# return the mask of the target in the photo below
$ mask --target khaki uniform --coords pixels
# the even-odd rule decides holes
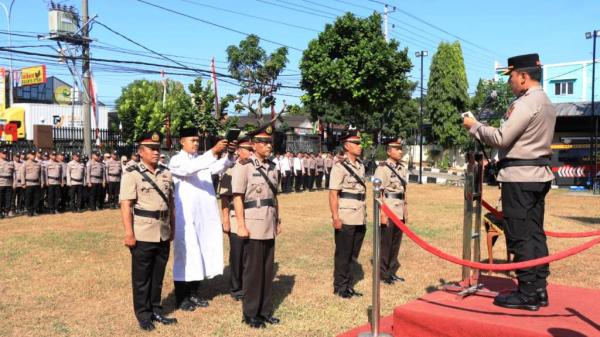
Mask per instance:
[[[338,293],[353,292],[352,265],[352,261],[357,261],[362,245],[366,231],[366,190],[358,180],[346,170],[342,163],[348,166],[364,183],[365,181],[365,167],[358,159],[354,164],[347,160],[335,163],[331,171],[329,190],[338,191],[338,214],[343,227],[334,231],[335,245],[334,268],[334,292]]]
[[[119,196],[119,190],[122,173],[122,166],[120,162],[111,158],[106,161],[106,165],[108,188],[108,198],[109,204],[112,209],[117,208],[118,204]]]
[[[488,145],[499,149],[500,169],[497,181],[501,182],[502,207],[505,220],[508,248],[515,252],[515,263],[544,257],[549,254],[543,225],[544,219],[545,197],[550,188],[550,181],[555,178],[548,163],[540,163],[542,157],[550,157],[552,153],[551,146],[556,120],[556,113],[549,99],[540,86],[530,88],[511,104],[499,129],[477,123],[468,132]],[[544,265],[532,268],[516,270],[520,290],[530,296],[538,289],[546,289],[546,279],[549,274],[549,265]],[[528,166],[530,163],[523,160],[538,160],[537,165]]]
[[[339,206],[338,210],[340,219],[344,225],[366,225],[366,189],[359,183],[357,179],[348,172],[341,163],[336,163],[332,168],[331,172],[329,189],[340,191]],[[365,168],[361,161],[357,161],[353,165],[348,159],[343,162],[356,173],[358,177],[365,181]]]
[[[59,161],[48,161],[44,168],[48,186],[47,191],[47,198],[48,208],[51,212],[55,212],[58,210],[59,202],[60,202],[61,186],[63,180],[63,176],[62,165]]]
[[[15,187],[13,195],[13,200],[12,204],[16,213],[19,214],[23,211],[24,207],[24,186],[23,188],[24,181],[22,181],[22,175],[20,174],[22,165],[23,167],[23,162],[19,160],[20,161],[13,161],[15,168]]]
[[[330,180],[330,176],[331,170],[333,166],[334,162],[334,160],[328,156],[324,159],[325,175],[325,188],[329,188]]]
[[[150,319],[152,313],[162,314],[161,293],[165,270],[170,252],[170,238],[171,234],[170,217],[173,188],[173,180],[170,170],[158,165],[152,174],[142,162],[135,165],[128,167],[121,181],[120,200],[131,200],[133,210],[133,230],[136,241],[136,246],[130,249],[132,256],[132,281],[134,309],[137,319],[141,322]],[[148,176],[166,197],[166,202],[152,184],[143,177],[142,173]]]
[[[31,216],[36,214],[40,209],[41,195],[42,193],[41,186],[45,184],[45,175],[44,175],[41,162],[30,160],[26,160],[21,168],[21,179],[24,183],[25,191],[25,206],[29,215]]]
[[[15,167],[14,162],[5,160],[0,160],[0,218],[4,217],[4,215],[8,215],[11,209],[12,201],[13,197],[12,196],[13,189],[16,185],[16,178]]]
[[[67,165],[66,176],[67,180],[67,184],[69,188],[69,193],[70,207],[73,212],[79,211],[82,209],[83,201],[83,188],[86,183],[85,178],[86,171],[85,164],[79,161],[71,160]]]
[[[317,189],[320,190],[322,189],[322,183],[324,171],[325,169],[323,156],[319,155],[315,158],[315,181]]]
[[[173,183],[170,170],[158,165],[154,175],[148,170],[142,162],[126,169],[121,184],[120,200],[134,200],[134,209],[157,212],[156,211],[162,212],[158,219],[151,217],[139,216],[134,213],[134,233],[137,241],[154,242],[167,241],[171,234],[169,218],[169,206],[156,191],[150,183],[144,180],[143,176],[137,170],[144,172],[151,178],[166,196],[171,195],[173,190]]]
[[[99,161],[92,159],[86,164],[86,182],[92,186],[89,189],[89,209],[93,211],[104,208],[104,202],[105,196],[103,183],[104,185],[106,182],[106,173],[105,164]]]
[[[244,220],[250,235],[249,240],[244,240],[243,247],[243,271],[242,281],[243,287],[242,291],[244,295],[242,305],[244,318],[271,317],[273,308],[271,295],[274,276],[274,250],[277,220],[278,218],[276,192],[274,193],[265,179],[258,170],[262,170],[272,184],[276,189],[278,176],[275,164],[267,160],[261,163],[253,154],[249,159],[243,162],[237,162],[233,169],[232,176],[232,193],[242,195],[244,206]]]
[[[405,166],[390,159],[381,162],[375,171],[374,176],[382,181],[381,188],[383,196],[383,201],[399,218],[403,219],[406,197],[406,188],[408,173]],[[380,273],[383,280],[393,281],[393,277],[396,273],[400,266],[398,258],[403,232],[389,220],[387,226],[382,223],[381,230],[381,236]]]

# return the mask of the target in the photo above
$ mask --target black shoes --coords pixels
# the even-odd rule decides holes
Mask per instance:
[[[192,301],[187,298],[186,298],[178,305],[178,309],[183,311],[187,311],[191,312],[195,310],[197,307]]]
[[[361,297],[363,296],[363,294],[359,292],[358,292],[353,288],[348,288],[348,290],[352,296]]]
[[[265,322],[273,325],[278,324],[282,321],[279,318],[275,317],[272,314],[266,317],[261,317],[263,316],[259,317]]]
[[[494,300],[493,304],[502,307],[512,309],[519,309],[532,311],[536,311],[540,309],[540,304],[537,293],[532,296],[519,291],[514,291],[508,294],[501,294],[497,296]]]
[[[336,290],[335,289],[334,294],[340,297],[345,299],[349,299],[349,298],[353,297],[353,295],[349,290],[345,290],[341,291]]]
[[[143,321],[139,321],[139,326],[142,330],[147,331],[153,331],[155,328],[154,324],[149,320],[141,320]]]
[[[405,279],[404,278],[399,276],[395,274],[390,277],[395,281],[400,282],[405,282]]]
[[[197,297],[193,296],[189,296],[189,301],[193,303],[196,307],[204,308],[209,306],[209,302],[205,300],[202,300]]]
[[[159,314],[153,313],[151,317],[151,321],[153,321],[166,325],[170,325],[178,323],[176,318],[169,318]]]
[[[240,294],[233,294],[233,293],[229,295],[236,301],[240,301],[242,300],[244,296]]]
[[[253,328],[257,329],[266,328],[266,325],[262,318],[256,317],[245,317],[244,315],[242,322]]]
[[[385,278],[381,281],[384,283],[388,285],[393,285],[395,282],[395,280],[391,277],[387,278]]]
[[[548,294],[546,288],[538,288],[537,290],[536,288],[536,293],[540,308],[541,307],[546,307],[549,305]]]

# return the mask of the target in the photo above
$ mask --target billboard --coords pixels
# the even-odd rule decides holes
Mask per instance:
[[[36,66],[24,68],[21,71],[21,81],[20,85],[23,86],[42,84],[47,82],[46,73],[46,65],[39,65],[41,66]]]

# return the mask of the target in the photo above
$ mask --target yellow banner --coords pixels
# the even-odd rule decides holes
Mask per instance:
[[[590,145],[588,144],[552,144],[551,147],[554,150],[560,150],[573,149],[590,148]]]
[[[37,66],[25,68],[21,69],[21,86],[34,85],[46,83],[47,79],[46,78],[46,65]]]

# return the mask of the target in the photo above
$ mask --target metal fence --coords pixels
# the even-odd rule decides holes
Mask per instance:
[[[133,147],[125,142],[121,132],[107,129],[101,129],[97,130],[92,130],[90,135],[92,142],[92,149],[107,152],[116,150],[120,153],[128,155],[133,151]],[[53,137],[54,147],[57,151],[72,152],[82,152],[84,147],[83,140],[84,132],[83,128],[69,127],[53,127]]]

